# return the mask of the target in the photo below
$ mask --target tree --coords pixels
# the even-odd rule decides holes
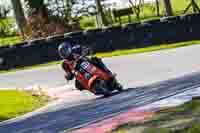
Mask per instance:
[[[60,16],[64,17],[66,22],[74,21],[78,21],[79,20],[81,16],[96,15],[98,16],[98,22],[100,23],[101,27],[108,24],[107,20],[105,16],[104,9],[110,5],[112,4],[108,3],[105,3],[109,0],[63,0],[49,0],[47,5],[50,12],[59,16]]]
[[[160,11],[159,0],[156,0],[156,8],[157,16],[160,16]]]
[[[0,5],[0,17],[1,19],[5,19],[7,16],[9,12],[10,14],[11,9],[10,6]]]
[[[144,3],[144,0],[129,0],[130,4],[132,5],[133,11],[136,15],[136,17],[139,21],[140,17],[140,14],[142,10],[142,7]]]
[[[199,12],[200,14],[200,9],[198,5],[195,0],[190,0],[191,2],[190,3],[185,10],[184,13],[185,14],[190,8],[191,6],[193,9],[194,14],[195,12]]]
[[[95,0],[96,4],[97,12],[97,22],[98,20],[97,24],[98,22],[100,26],[101,24],[101,27],[108,25],[108,23],[106,19],[105,15],[103,11],[103,6],[102,8],[101,0]]]
[[[0,4],[0,37],[5,37],[11,34],[12,34],[10,28],[11,30],[12,25],[13,26],[9,21],[7,18],[7,17],[11,10],[10,6],[7,6],[3,4]],[[12,32],[14,33],[13,30]]]
[[[44,37],[42,38],[59,34],[64,34],[64,33],[69,31],[64,21],[64,18],[60,16],[55,14],[55,13],[48,9],[48,6],[52,3],[50,3],[52,0],[45,1],[47,2],[46,4],[44,0],[25,0],[25,3],[27,10],[28,17],[27,18],[28,23],[27,30],[27,38],[30,39],[39,38]],[[58,0],[54,0],[55,1],[59,6]],[[53,4],[53,8],[55,4],[55,3]]]
[[[23,37],[24,39],[25,34],[24,27],[26,24],[26,20],[22,6],[21,1],[19,0],[11,0],[11,1],[14,11],[16,22],[21,33],[21,34]]]
[[[42,16],[47,22],[48,20],[48,16],[49,16],[47,7],[46,6],[44,3],[44,0],[25,0],[26,7],[28,8],[27,12],[28,10],[28,16],[30,16],[34,14],[37,15],[37,14]]]
[[[93,15],[97,13],[102,22],[103,25],[107,25],[107,23],[105,15],[103,9],[106,4],[103,2],[107,0],[24,0],[25,2],[25,6],[27,17],[27,24],[25,25],[26,39],[32,39],[36,38],[45,37],[57,34],[63,34],[63,33],[75,30],[80,30],[80,26],[79,21],[83,15],[88,15],[93,14]],[[18,0],[13,0],[14,3]]]
[[[164,5],[166,16],[172,16],[173,14],[172,10],[171,1],[169,0],[164,0]]]
[[[50,13],[55,15],[58,16],[62,17],[68,20],[75,18],[77,18],[81,16],[82,15],[90,14],[89,13],[90,8],[93,8],[93,4],[89,4],[87,3],[91,3],[92,0],[63,0],[65,1],[61,0],[49,0],[47,4],[47,8],[49,9]]]

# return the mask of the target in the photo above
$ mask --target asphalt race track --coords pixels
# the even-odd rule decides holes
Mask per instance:
[[[200,87],[200,61],[198,58],[200,55],[200,46],[191,46],[182,48],[143,54],[124,56],[105,59],[106,64],[108,64],[111,69],[118,73],[119,78],[127,89],[123,93],[115,95],[109,98],[101,98],[83,94],[83,96],[91,97],[84,101],[80,102],[79,97],[77,97],[77,101],[69,104],[70,100],[66,99],[69,102],[61,102],[55,105],[29,114],[24,116],[1,123],[0,124],[0,133],[54,133],[66,131],[70,131],[76,128],[79,128],[86,125],[112,116],[132,108],[137,108],[162,99],[178,94],[191,89]],[[20,87],[24,87],[36,82],[45,86],[50,84],[54,87],[66,84],[62,77],[62,71],[56,66],[52,66],[36,70],[31,70],[14,73],[0,75],[0,88],[10,88],[15,86]]]
[[[151,84],[156,82],[178,77],[182,76],[186,74],[190,74],[191,72],[200,71],[200,59],[199,61],[200,53],[200,45],[191,46],[175,49],[154,52],[152,53],[148,53],[133,55],[123,56],[104,59],[105,62],[108,66],[112,70],[117,73],[120,80],[125,86],[125,88],[130,87],[141,86]],[[0,89],[3,88],[22,88],[33,85],[38,84],[42,86],[52,87],[56,87],[65,85],[66,81],[64,79],[64,74],[59,64],[54,66],[51,66],[34,70],[18,71],[20,72],[5,74],[0,74]]]
[[[66,129],[69,131],[70,130],[96,121],[104,119],[113,115],[131,108],[135,108],[166,98],[185,91],[191,89],[195,88],[200,87],[200,73],[199,73],[179,78],[148,86],[135,89],[129,89],[125,92],[114,96],[109,98],[101,98],[94,100],[88,101],[87,103],[78,105],[73,107],[66,107],[60,110],[55,111],[51,112],[43,113],[27,118],[17,121],[13,121],[7,122],[0,124],[0,132],[5,133],[40,133],[38,132],[45,133],[55,133],[63,131]]]

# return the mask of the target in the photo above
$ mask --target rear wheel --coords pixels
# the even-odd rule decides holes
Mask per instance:
[[[97,80],[96,85],[96,91],[100,93],[98,94],[101,94],[105,96],[106,97],[111,96],[112,95],[112,91],[109,90],[108,86],[105,81],[101,80]]]
[[[112,91],[111,93],[108,89],[102,87],[103,93],[104,96],[107,97],[108,97],[112,95]]]

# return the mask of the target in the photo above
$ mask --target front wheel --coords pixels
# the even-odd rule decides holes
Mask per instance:
[[[105,88],[101,88],[103,89],[103,95],[106,97],[108,97],[112,95],[112,92]]]

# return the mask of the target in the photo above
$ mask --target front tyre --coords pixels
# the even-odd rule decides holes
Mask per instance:
[[[75,87],[80,91],[86,90],[81,84],[78,80],[75,80]]]

